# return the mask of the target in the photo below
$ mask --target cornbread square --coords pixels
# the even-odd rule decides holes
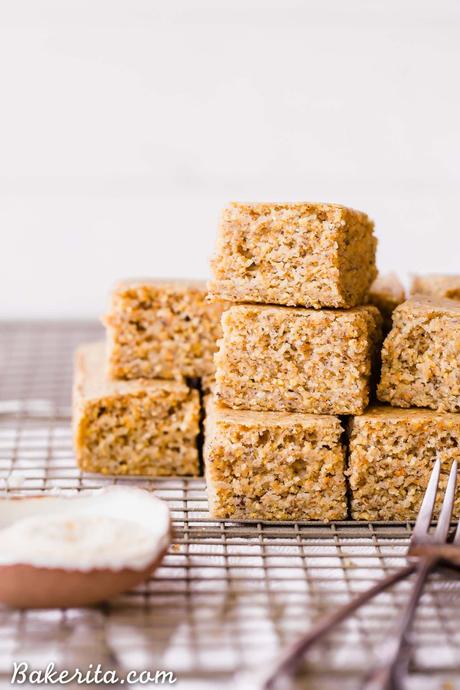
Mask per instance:
[[[413,408],[405,410],[383,406],[370,407],[362,416],[354,417],[350,424],[349,467],[347,472],[350,482],[352,518],[363,520],[410,520],[416,517],[436,459],[441,459],[440,501],[444,492],[452,461],[457,458],[460,445],[460,415]],[[458,491],[455,503],[455,514],[460,515],[460,491]]]
[[[207,488],[211,516],[218,518],[229,518],[239,520],[335,520],[347,518],[347,511],[344,460],[344,450],[341,440],[343,430],[338,417],[232,410],[220,406],[210,399],[207,404],[204,453]]]
[[[368,404],[372,360],[380,337],[381,316],[376,308],[370,305],[347,310],[318,310],[259,305],[236,305],[224,312],[222,319],[223,334],[218,352],[215,357],[216,369],[215,393],[219,402],[231,408],[253,410],[300,412],[318,414],[360,414]]]
[[[206,284],[201,281],[181,280],[139,279],[120,282],[113,291],[110,310],[104,321],[108,330],[109,356],[109,375],[114,378],[128,379],[149,378],[180,379],[184,377],[197,378],[210,375],[214,373],[213,357],[220,334],[220,317],[224,306],[220,303],[209,304],[206,300]]]
[[[411,295],[418,294],[423,294],[456,300],[460,300],[460,275],[450,275],[433,274],[422,276],[413,276],[410,290]]]
[[[368,302],[378,308],[382,315],[383,319],[383,327],[386,332],[390,331],[392,324],[392,316],[394,309],[406,300],[405,289],[395,272],[383,275],[379,275],[371,286],[368,295]]]
[[[373,224],[366,214],[334,204],[314,203],[237,203],[233,202],[223,210],[215,255],[211,262],[213,277],[209,284],[210,297],[236,302],[253,302],[317,308],[326,307],[351,307],[362,303],[370,285],[377,274],[375,263],[376,240],[373,234]]]
[[[199,430],[200,405],[198,392],[179,382],[152,380],[114,381],[107,378],[104,372],[105,343],[92,343],[77,349],[74,390],[74,444],[78,466],[84,471],[123,475],[199,475],[199,463],[197,441]]]
[[[426,407],[443,411],[460,412],[460,302],[421,295],[412,297],[397,308],[393,314],[393,328],[385,340],[382,351],[382,366],[381,379],[378,389],[378,398],[395,406],[404,407]]]

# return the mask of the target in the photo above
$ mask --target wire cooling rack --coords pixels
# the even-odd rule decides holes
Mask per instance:
[[[403,563],[411,525],[398,523],[234,523],[209,520],[203,479],[116,479],[81,474],[74,465],[69,424],[73,350],[79,343],[103,336],[97,324],[81,322],[0,323],[0,491],[27,494],[60,490],[73,493],[117,483],[134,483],[154,492],[169,503],[175,522],[175,542],[155,576],[142,587],[100,608],[20,612],[0,609],[0,678],[6,687],[14,661],[27,661],[33,668],[43,668],[50,662],[67,669],[101,663],[106,669],[172,670],[178,679],[177,686],[184,689],[257,688],[258,674],[276,654],[321,615]],[[409,584],[404,582],[388,593],[382,595],[330,635],[326,642],[314,650],[293,687],[346,690],[359,687],[359,679],[378,652],[378,646],[407,597]],[[415,651],[407,688],[450,690],[460,687],[460,582],[449,573],[433,578],[423,599],[414,632]]]

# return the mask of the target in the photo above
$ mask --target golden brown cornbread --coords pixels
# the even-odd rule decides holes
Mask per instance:
[[[370,305],[347,310],[315,310],[259,305],[236,305],[224,312],[222,319],[223,335],[215,358],[216,368],[215,395],[219,402],[234,409],[283,411],[319,414],[360,414],[368,404],[372,359],[380,339],[380,315],[377,309]]]
[[[107,474],[160,476],[165,475],[197,475],[199,471],[197,440],[199,429],[200,404],[198,392],[190,389],[183,383],[172,381],[147,380],[115,381],[107,378],[105,374],[105,343],[92,343],[79,348],[76,352],[73,419],[75,451],[78,465],[84,471]]]
[[[187,280],[138,279],[120,282],[113,291],[109,313],[105,318],[109,347],[109,375],[114,378],[130,379],[149,378],[180,379],[184,377],[197,378],[212,375],[214,371],[213,358],[217,340],[220,335],[220,319],[223,305],[218,302],[211,304],[206,301],[206,287],[204,282]]]
[[[383,325],[385,332],[390,331],[392,324],[392,315],[395,308],[405,301],[405,289],[395,272],[383,275],[379,275],[370,287],[368,295],[368,302],[379,309],[383,318]]]
[[[378,398],[395,406],[404,407],[426,407],[451,412],[460,412],[460,302],[420,295],[412,297],[397,308],[393,314],[393,328],[385,340],[382,351],[382,366],[381,379],[378,389]]]
[[[413,276],[410,290],[411,295],[418,294],[423,294],[445,298],[456,300],[460,300],[460,275],[452,275],[431,274],[422,276],[418,275]]]
[[[317,308],[326,307],[352,307],[363,302],[368,289],[377,274],[375,263],[376,240],[373,234],[373,223],[364,213],[334,204],[316,203],[234,203],[228,205],[223,211],[215,254],[211,263],[213,278],[209,284],[210,297],[235,302],[252,302]]]
[[[352,518],[362,520],[413,520],[416,516],[435,461],[438,457],[442,462],[440,486],[444,491],[452,461],[458,458],[460,443],[460,415],[443,413],[413,408],[405,410],[383,406],[370,407],[363,415],[352,418],[350,425],[349,468],[347,472],[350,482]],[[455,514],[460,515],[460,492],[458,490],[455,505]]]
[[[204,455],[208,495],[211,515],[217,518],[228,518],[236,520],[324,520],[345,519],[347,512],[344,466],[344,450],[341,440],[343,430],[337,417],[265,412],[254,412],[230,410],[218,405],[210,398],[207,403]]]

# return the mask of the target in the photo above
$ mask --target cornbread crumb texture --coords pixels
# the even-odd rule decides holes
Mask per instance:
[[[392,314],[396,307],[405,301],[405,290],[403,285],[395,273],[390,273],[383,275],[379,275],[371,285],[368,296],[368,301],[379,309],[383,317],[384,327],[387,331],[391,329],[392,319]]]
[[[223,211],[215,254],[211,262],[213,277],[209,284],[210,297],[236,302],[250,302],[312,307],[352,307],[363,302],[369,287],[377,274],[375,263],[376,239],[373,234],[373,223],[364,213],[333,204],[313,203],[231,203]]]
[[[452,275],[430,274],[429,275],[419,276],[417,275],[413,276],[411,286],[411,295],[419,294],[423,294],[445,298],[456,300],[460,300],[460,275]]]
[[[341,442],[342,428],[337,417],[231,410],[218,406],[211,397],[207,403],[204,455],[208,495],[211,515],[218,518],[276,520],[345,519],[347,512],[344,466],[344,449]]]
[[[411,408],[406,410],[375,406],[351,421],[348,477],[352,494],[351,505],[353,518],[365,520],[408,520],[416,518],[435,460],[439,458],[441,462],[440,498],[443,495],[452,461],[458,458],[460,443],[460,415]],[[460,516],[460,492],[458,490],[455,503],[455,514]],[[438,504],[435,512],[439,512]]]
[[[224,305],[218,302],[210,304],[206,300],[206,287],[203,281],[138,279],[121,282],[114,288],[109,312],[105,319],[108,332],[109,354],[109,375],[114,378],[132,379],[147,378],[179,379],[185,377],[193,378],[212,375],[214,370],[213,357],[220,334],[220,318]]]
[[[126,475],[197,475],[199,471],[197,440],[199,429],[200,405],[198,392],[179,382],[154,380],[114,381],[104,375],[105,343],[94,343],[80,347],[77,352],[74,391],[74,443],[78,465],[84,471]]]
[[[360,414],[368,404],[370,376],[373,356],[380,341],[381,318],[377,309],[370,305],[349,310],[317,310],[258,305],[236,305],[224,312],[222,319],[223,335],[218,352],[215,357],[216,369],[215,395],[220,403],[235,409],[299,412],[318,414]]]
[[[450,412],[460,412],[460,302],[421,295],[412,297],[396,309],[393,315],[393,327],[386,339],[382,351],[382,370],[381,379],[378,389],[378,398],[393,405],[405,408],[413,406],[430,408]]]

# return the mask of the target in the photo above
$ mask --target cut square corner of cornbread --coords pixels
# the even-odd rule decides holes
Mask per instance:
[[[215,356],[216,374],[214,389],[217,400],[224,405],[232,408],[264,411],[293,412],[316,414],[360,414],[366,407],[369,400],[371,371],[377,348],[381,340],[381,315],[376,307],[368,305],[347,310],[314,310],[262,305],[234,305],[224,312],[222,319],[223,335]]]
[[[108,337],[108,369],[110,377],[124,379],[151,378],[177,379],[209,377],[214,373],[213,357],[220,334],[220,318],[225,305],[219,302],[210,303],[207,299],[207,290],[205,281],[186,279],[163,279],[141,278],[121,281],[114,288],[108,313],[104,318]]]
[[[425,275],[413,275],[411,283],[410,292],[411,295],[422,294],[460,301],[460,274],[427,274]]]
[[[347,513],[344,458],[344,449],[341,439],[343,430],[338,417],[232,410],[222,406],[209,396],[206,407],[204,457],[207,489],[211,516],[217,518],[239,520],[263,520],[272,521],[295,520],[320,520],[325,521],[346,519]]]
[[[215,253],[211,262],[213,277],[208,286],[210,298],[239,302],[251,302],[316,308],[329,307],[348,308],[363,303],[369,287],[377,274],[375,263],[376,239],[373,233],[373,223],[366,214],[336,204],[318,203],[244,203],[232,202],[223,210]]]
[[[439,513],[439,504],[445,489],[452,461],[458,458],[460,443],[460,415],[416,408],[400,409],[387,406],[372,406],[363,415],[354,417],[349,424],[349,453],[347,473],[351,492],[351,509],[353,519],[399,521],[412,520],[416,517],[436,459],[441,461],[440,497],[435,512]],[[456,496],[454,514],[460,516],[460,490]]]
[[[381,378],[377,393],[379,400],[401,407],[426,407],[448,412],[460,412],[460,302],[423,295],[415,295],[398,307],[393,314],[393,328],[385,339],[382,351],[382,365]]]
[[[77,350],[75,360],[74,404],[73,415],[74,441],[77,463],[83,471],[107,474],[165,476],[199,474],[199,461],[197,439],[199,433],[200,405],[198,392],[177,381],[151,380],[114,381],[108,378],[105,371],[105,344],[100,342],[83,345]]]

